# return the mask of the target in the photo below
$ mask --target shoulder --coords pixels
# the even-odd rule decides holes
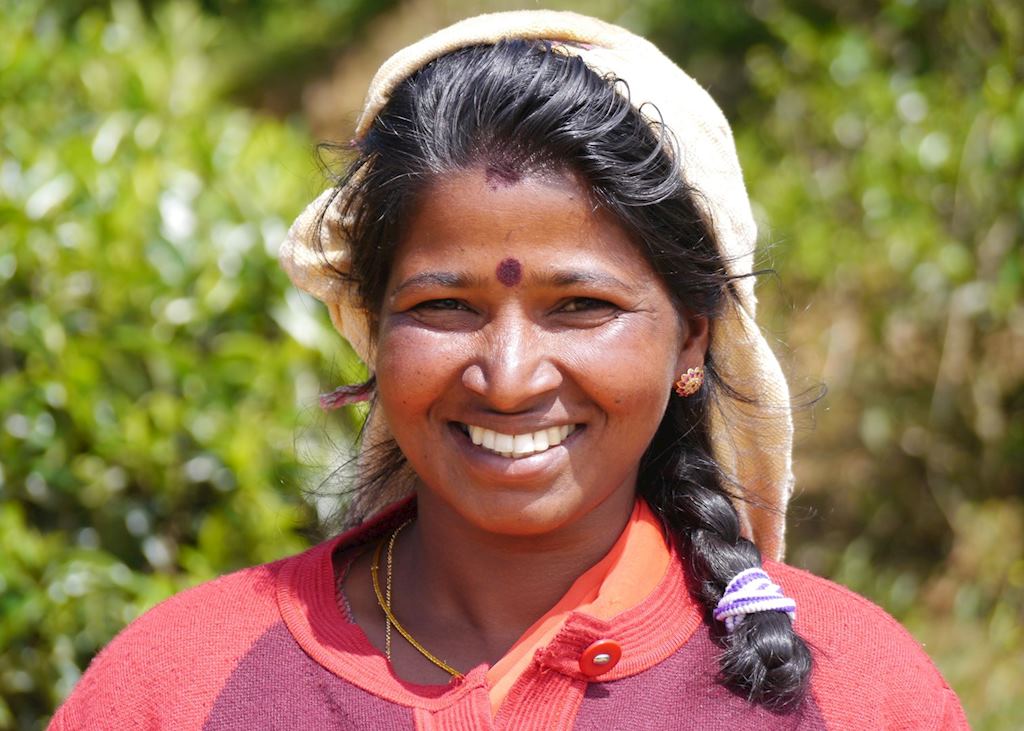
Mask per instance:
[[[290,562],[301,561],[305,553],[278,562],[244,569],[184,591],[153,607],[128,626],[97,655],[51,723],[50,729],[107,728],[197,728],[226,677],[245,650],[280,619],[275,596],[279,572]],[[163,711],[174,708],[174,723],[168,724]]]
[[[774,562],[766,562],[765,567],[773,578],[797,604],[795,628],[808,644],[813,654],[812,692],[817,703],[838,728],[962,729],[968,727],[958,700],[919,642],[889,614],[874,603],[844,587],[799,569]]]
[[[921,666],[934,675],[939,675],[920,645],[899,622],[880,607],[845,587],[797,568],[774,562],[765,562],[765,568],[786,594],[797,601],[796,630],[812,643],[814,649],[826,657],[838,654],[850,661],[870,661],[877,667],[879,663],[901,667]]]

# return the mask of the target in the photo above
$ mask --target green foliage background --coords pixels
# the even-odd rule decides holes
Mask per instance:
[[[354,416],[323,418],[315,409],[316,394],[360,370],[318,306],[291,289],[274,256],[289,221],[323,185],[313,146],[320,138],[345,139],[369,75],[389,51],[448,21],[510,2],[237,1],[0,2],[0,543],[0,728],[40,729],[94,655],[126,622],[175,591],[228,571],[298,551],[315,539],[317,516],[332,506],[310,492],[352,433]],[[977,729],[1009,729],[1024,726],[1024,502],[1024,330],[1022,229],[1024,221],[1024,10],[1009,0],[885,0],[877,1],[608,2],[551,4],[599,15],[650,36],[712,91],[732,118],[773,276],[761,281],[762,315],[801,393],[826,383],[830,395],[802,414],[797,457],[799,491],[791,518],[789,560],[846,584],[890,609],[922,641],[960,695]]]

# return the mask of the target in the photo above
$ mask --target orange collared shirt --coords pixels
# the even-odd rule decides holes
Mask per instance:
[[[607,620],[643,602],[655,589],[662,580],[671,560],[671,552],[664,535],[662,524],[644,500],[638,498],[622,533],[605,557],[581,575],[557,604],[533,624],[499,661],[486,672],[492,711],[495,715],[513,685],[530,663],[536,651],[551,642],[571,613],[576,612]]]

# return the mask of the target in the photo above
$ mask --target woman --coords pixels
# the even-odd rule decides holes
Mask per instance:
[[[791,490],[789,394],[777,363],[752,319],[754,227],[728,125],[709,96],[646,41],[613,26],[569,13],[522,12],[472,18],[425,39],[387,61],[373,81],[354,144],[357,156],[346,176],[296,220],[281,259],[296,284],[326,301],[335,324],[372,368],[372,381],[324,397],[329,408],[370,397],[373,405],[360,452],[358,489],[347,510],[353,529],[301,555],[234,574],[171,599],[133,624],[98,657],[53,722],[53,728],[965,728],[959,702],[912,638],[878,608],[842,589],[780,563],[785,505]]]

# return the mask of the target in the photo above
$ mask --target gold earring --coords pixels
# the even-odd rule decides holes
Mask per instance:
[[[685,371],[674,385],[676,393],[681,397],[688,397],[700,390],[704,380],[704,369],[702,365],[689,368]]]

